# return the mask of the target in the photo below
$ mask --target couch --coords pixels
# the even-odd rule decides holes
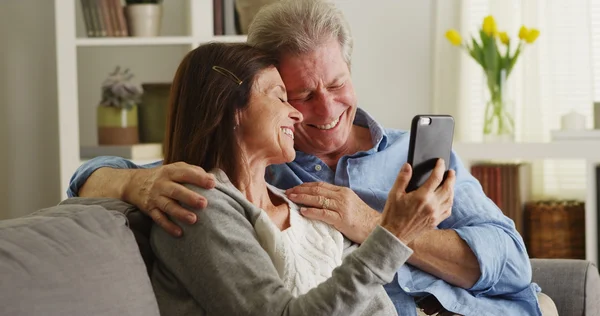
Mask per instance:
[[[27,216],[15,219],[0,221],[0,315],[20,316],[25,315],[140,315],[149,316],[160,315],[148,275],[153,259],[147,236],[152,225],[151,221],[131,205],[118,200],[73,198],[63,201],[60,205],[37,211]],[[591,262],[582,260],[532,259],[533,279],[554,301],[561,316],[600,316],[600,278],[597,268]]]

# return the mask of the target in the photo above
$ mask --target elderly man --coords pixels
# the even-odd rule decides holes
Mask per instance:
[[[264,7],[256,16],[249,29],[248,42],[273,53],[279,58],[279,70],[286,86],[289,102],[303,114],[305,120],[295,128],[296,158],[293,162],[271,168],[266,176],[271,184],[286,189],[291,200],[307,206],[301,214],[331,224],[353,241],[360,243],[378,223],[390,189],[402,165],[407,159],[409,134],[403,131],[385,129],[363,110],[358,108],[350,74],[353,40],[343,16],[331,3],[315,0],[284,0]],[[400,315],[416,315],[419,306],[428,314],[439,313],[443,315],[542,315],[537,298],[539,288],[531,282],[531,267],[523,241],[512,223],[484,194],[479,184],[464,167],[457,156],[452,154],[450,168],[457,172],[452,216],[440,224],[438,229],[411,243],[414,254],[386,288]],[[182,233],[164,214],[194,223],[196,218],[179,206],[179,202],[203,208],[207,201],[184,187],[181,183],[192,183],[209,189],[215,181],[199,167],[180,163],[162,166],[160,161],[151,165],[137,166],[126,160],[115,157],[99,157],[80,167],[72,179],[68,195],[116,197],[136,205],[162,227],[176,236]],[[407,193],[404,203],[408,209],[430,202],[426,199],[414,199]]]

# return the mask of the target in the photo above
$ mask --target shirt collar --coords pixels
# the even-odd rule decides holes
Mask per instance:
[[[369,114],[364,110],[358,107],[353,124],[364,127],[368,128],[370,132],[373,145],[374,145],[372,149],[376,152],[383,150],[387,147],[388,141],[388,137],[384,128]]]

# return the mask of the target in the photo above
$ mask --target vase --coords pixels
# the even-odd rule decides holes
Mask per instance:
[[[138,119],[137,106],[134,106],[130,109],[99,105],[97,111],[98,141],[99,145],[130,145],[139,143],[138,128]]]
[[[503,77],[503,80],[499,80],[498,83],[491,83],[489,79],[487,86],[488,86],[484,116],[483,133],[483,138],[485,142],[514,142],[515,136],[514,109],[514,103],[508,98],[506,82]]]
[[[124,7],[126,18],[127,16],[128,30],[130,35],[136,37],[152,37],[159,36],[162,16],[162,6],[158,4],[131,4]]]
[[[147,83],[142,85],[144,92],[141,101],[141,106],[138,111],[139,129],[140,143],[162,143],[165,135],[166,118],[171,84],[169,83]]]

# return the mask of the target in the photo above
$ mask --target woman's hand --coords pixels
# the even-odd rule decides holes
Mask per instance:
[[[412,168],[408,163],[403,166],[398,176],[394,185],[389,193],[382,217],[381,226],[385,228],[397,237],[407,245],[424,232],[435,228],[441,222],[450,216],[453,202],[455,177],[454,170],[449,170],[447,177],[442,185],[445,167],[443,159],[438,159],[437,163],[428,180],[418,189],[409,193],[406,192],[406,188],[412,175]]]
[[[296,203],[307,206],[301,208],[301,214],[308,218],[322,221],[334,227],[352,241],[361,244],[379,223],[381,218],[381,214],[364,203],[351,189],[322,182],[307,182],[286,191],[288,198]]]
[[[136,169],[123,191],[123,199],[139,208],[142,212],[150,217],[161,227],[171,235],[178,237],[182,234],[181,228],[168,219],[166,214],[184,222],[192,224],[196,222],[196,215],[182,207],[179,203],[188,205],[194,208],[205,208],[208,201],[202,196],[185,187],[183,184],[191,184],[208,189],[214,188],[215,184],[214,176],[206,172],[200,167],[180,162],[149,169]]]

